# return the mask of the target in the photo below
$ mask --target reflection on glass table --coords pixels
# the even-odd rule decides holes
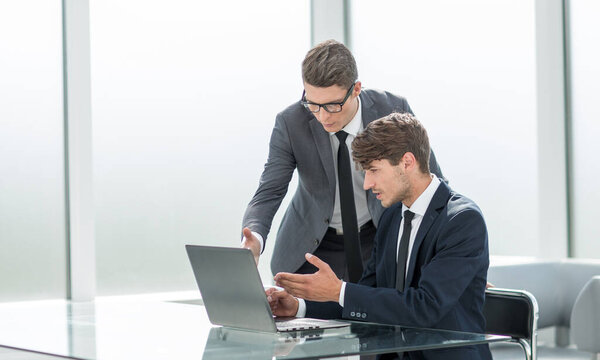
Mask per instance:
[[[349,327],[320,330],[302,331],[278,334],[266,334],[214,327],[210,324],[204,308],[195,301],[167,301],[175,298],[128,297],[98,298],[95,302],[75,303],[60,300],[11,303],[0,304],[0,345],[20,349],[80,359],[163,359],[167,358],[186,359],[262,359],[266,358],[299,359],[340,355],[369,354],[427,349],[505,341],[509,337],[447,331],[409,328],[368,323],[353,322]]]
[[[219,327],[212,328],[208,335],[203,356],[203,360],[225,359],[263,359],[267,358],[298,359],[362,354],[360,355],[443,348],[486,343],[507,340],[508,338],[500,336],[428,329],[422,329],[367,323],[352,322],[350,327],[276,334],[256,333]]]

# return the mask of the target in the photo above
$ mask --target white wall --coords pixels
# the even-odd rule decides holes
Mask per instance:
[[[598,219],[598,205],[600,201],[600,187],[597,182],[600,177],[600,163],[597,158],[600,153],[600,109],[598,105],[598,98],[600,94],[600,39],[600,26],[597,20],[600,15],[600,2],[592,0],[570,0],[570,40],[572,100],[572,151],[573,223],[573,233],[574,253],[575,257],[587,257],[600,258],[600,223]]]
[[[239,246],[242,215],[255,190],[267,156],[268,144],[276,113],[300,98],[302,91],[300,63],[310,44],[309,4],[304,1],[281,2],[277,1],[251,2],[242,1],[202,2],[181,0],[173,1],[102,1],[91,2],[92,94],[98,295],[176,290],[196,288],[183,244],[204,244]],[[269,242],[259,268],[265,283],[270,281],[269,259],[273,241]],[[269,240],[274,239],[282,211],[275,220]]]
[[[538,235],[537,155],[535,67],[535,24],[534,1],[495,1],[463,0],[449,2],[444,0],[410,1],[375,0],[367,2],[357,1],[352,2],[352,41],[359,68],[359,77],[365,87],[384,89],[406,97],[414,112],[428,130],[433,148],[444,173],[455,190],[473,199],[482,209],[488,226],[490,251],[494,255],[537,255],[542,245]]]
[[[66,293],[66,251],[63,129],[62,44],[61,1],[25,0],[0,3],[0,250],[0,301],[20,300],[56,297],[64,297]]]

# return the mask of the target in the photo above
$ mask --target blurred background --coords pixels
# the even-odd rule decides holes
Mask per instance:
[[[301,61],[311,46],[330,37],[344,42],[354,52],[363,87],[383,89],[405,97],[428,131],[438,160],[452,187],[479,203],[487,220],[491,255],[549,258],[579,257],[600,258],[600,223],[597,219],[599,162],[600,110],[594,104],[600,92],[600,3],[592,0],[549,0],[297,1],[88,0],[25,0],[0,2],[0,302],[72,297],[77,287],[86,289],[84,297],[197,289],[183,244],[239,245],[242,215],[259,183],[276,114],[302,96]],[[294,179],[272,227],[259,267],[263,283],[271,282],[269,261],[280,220],[297,183]]]

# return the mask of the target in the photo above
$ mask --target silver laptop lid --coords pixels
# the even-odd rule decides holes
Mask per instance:
[[[249,249],[240,248],[229,248],[191,245],[186,245],[186,250],[210,321],[214,324],[236,328],[266,332],[278,332],[275,324],[254,259]]]

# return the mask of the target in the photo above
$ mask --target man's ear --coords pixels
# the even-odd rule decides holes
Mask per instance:
[[[417,167],[418,167],[415,156],[412,152],[406,152],[403,156],[401,160],[401,162],[403,165],[403,169],[406,171],[410,171]]]
[[[360,92],[361,92],[362,86],[360,81],[357,81],[355,84],[354,89],[352,93],[353,96],[359,96]]]

